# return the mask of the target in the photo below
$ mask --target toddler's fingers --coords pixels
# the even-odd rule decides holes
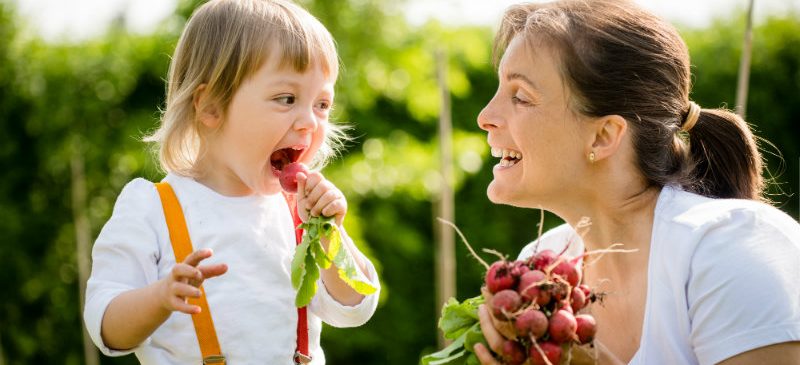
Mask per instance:
[[[202,272],[195,267],[184,263],[179,263],[174,266],[171,271],[171,275],[173,280],[177,282],[199,282],[203,280],[203,276]]]
[[[303,199],[305,199],[306,192],[307,176],[307,175],[301,172],[296,173],[297,187],[297,193],[296,197],[298,201],[298,202]]]
[[[178,297],[172,297],[170,302],[175,310],[183,313],[190,314],[195,314],[200,313],[201,309],[199,306],[194,305],[190,304],[183,299]]]
[[[305,189],[304,193],[307,195],[316,188],[318,184],[324,180],[322,176],[319,172],[309,171],[306,177],[305,185]]]
[[[180,298],[184,298],[193,297],[193,298],[200,297],[201,293],[200,289],[196,287],[186,283],[176,282],[172,282],[170,289],[172,295]]]
[[[311,215],[318,216],[322,213],[325,208],[326,208],[338,199],[341,199],[342,197],[338,191],[334,190],[329,190],[318,198],[311,209]],[[325,214],[325,216],[330,216],[333,214]]]
[[[474,351],[482,365],[501,365],[493,356],[489,350],[481,343],[477,343],[474,347]]]
[[[201,261],[210,257],[213,255],[213,251],[209,248],[200,249],[196,250],[187,256],[183,261],[183,263],[193,266],[197,266]]]
[[[198,270],[200,270],[204,279],[208,279],[214,277],[219,276],[227,272],[228,268],[227,264],[216,264],[212,265],[204,265],[198,266]]]
[[[479,312],[480,326],[486,340],[492,350],[497,353],[501,352],[502,346],[504,339],[494,326],[490,316],[491,316],[485,304],[481,304],[479,307]]]
[[[321,212],[323,216],[328,217],[336,216],[338,218],[342,217],[346,214],[347,208],[346,199],[338,199],[327,205]],[[337,219],[337,224],[341,224],[341,219]]]

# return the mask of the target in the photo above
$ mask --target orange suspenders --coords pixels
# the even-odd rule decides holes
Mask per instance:
[[[181,207],[173,190],[167,182],[155,183],[161,200],[168,228],[170,239],[177,263],[182,262],[193,250],[185,220]],[[202,356],[203,364],[225,364],[225,358],[222,354],[210,313],[204,290],[201,285],[200,290],[202,295],[198,298],[188,298],[189,303],[200,306],[202,312],[192,315],[193,322]],[[297,364],[309,363],[311,359],[308,349],[308,333],[306,307],[298,308],[297,346],[293,361]],[[293,216],[293,222],[296,227],[301,222],[296,212],[296,205],[293,197],[285,195]],[[298,245],[302,238],[302,230],[296,228],[296,238]]]
[[[177,263],[182,262],[193,250],[181,207],[173,190],[167,182],[155,183],[161,200],[168,228],[170,239]],[[203,364],[225,364],[225,359],[221,352],[203,287],[200,285],[201,296],[197,298],[188,298],[188,303],[200,306],[201,312],[197,314],[193,314],[192,318],[203,360]]]

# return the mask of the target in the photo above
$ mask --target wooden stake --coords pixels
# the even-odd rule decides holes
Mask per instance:
[[[743,45],[739,68],[737,84],[735,112],[742,118],[745,118],[749,84],[749,78],[751,58],[752,48],[752,29],[754,0],[749,0],[749,3],[746,22],[746,27],[743,41]]]
[[[79,280],[80,313],[82,313],[85,303],[86,286],[90,270],[90,242],[91,230],[88,215],[86,211],[86,182],[83,155],[81,151],[80,137],[75,137],[73,141],[71,158],[70,163],[71,167],[72,191],[72,207],[76,242]],[[99,354],[91,339],[85,326],[85,322],[81,321],[83,331],[83,341],[85,365],[99,365]]]
[[[439,119],[439,133],[441,188],[439,193],[438,208],[438,217],[454,223],[454,200],[452,188],[453,184],[452,147],[452,128],[450,100],[450,93],[447,82],[447,54],[443,49],[436,50],[437,76],[440,91],[441,105]],[[438,233],[436,263],[437,301],[437,314],[448,299],[456,296],[455,283],[455,270],[456,266],[454,250],[455,237],[452,229],[441,229],[441,225],[434,222],[434,227],[439,227]],[[439,331],[438,344],[441,349],[449,343]]]

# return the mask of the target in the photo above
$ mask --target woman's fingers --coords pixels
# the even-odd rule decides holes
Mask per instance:
[[[503,344],[504,338],[496,329],[491,319],[491,314],[485,304],[479,306],[478,312],[480,321],[480,326],[484,336],[491,349],[495,352],[500,352]]]
[[[500,362],[497,361],[489,350],[481,343],[477,343],[474,347],[475,354],[476,354],[479,360],[482,365],[500,365]]]

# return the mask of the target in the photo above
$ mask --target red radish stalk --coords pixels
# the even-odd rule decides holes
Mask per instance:
[[[460,230],[453,223],[441,218],[437,217],[437,219],[444,224],[448,225],[453,228],[460,237],[473,257],[486,268],[487,272],[491,266],[482,259],[477,254],[473,249],[464,236]]]

